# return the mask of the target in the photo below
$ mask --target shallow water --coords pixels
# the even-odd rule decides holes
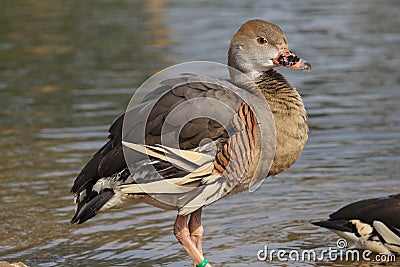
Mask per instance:
[[[379,1],[365,0],[325,2],[314,0],[287,3],[282,1],[205,1],[193,3],[186,1],[29,1],[3,1],[0,5],[0,185],[0,260],[23,261],[33,266],[190,266],[189,258],[171,234],[175,213],[141,205],[100,215],[81,226],[70,226],[69,221],[73,213],[72,197],[69,193],[70,186],[83,165],[104,142],[108,126],[125,108],[134,89],[152,74],[172,64],[195,60],[208,60],[224,63],[229,39],[243,21],[253,18],[263,18],[276,23],[284,29],[292,49],[300,56],[313,64],[312,73],[281,70],[302,95],[308,110],[311,131],[309,141],[301,158],[289,171],[267,180],[255,193],[244,193],[220,201],[205,209],[203,222],[205,226],[204,249],[209,260],[219,266],[305,266],[354,266],[354,262],[336,261],[303,262],[257,261],[257,252],[266,245],[272,249],[324,249],[335,246],[337,238],[334,234],[312,226],[310,221],[326,218],[329,213],[350,202],[364,198],[399,193],[400,125],[400,58],[399,3],[395,0]],[[359,263],[363,266],[374,266],[374,263]]]

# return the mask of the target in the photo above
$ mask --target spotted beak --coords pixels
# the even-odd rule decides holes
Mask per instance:
[[[302,59],[297,56],[291,51],[286,47],[281,49],[280,50],[277,56],[273,59],[273,63],[278,66],[283,66],[289,68],[301,70],[311,71],[311,64]]]

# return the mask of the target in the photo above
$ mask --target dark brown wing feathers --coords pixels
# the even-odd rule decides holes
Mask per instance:
[[[193,75],[188,75],[180,78],[163,81],[162,86],[156,89],[156,93],[146,96],[145,100],[150,101],[152,97],[160,96],[160,92],[166,92],[159,99],[152,109],[147,120],[145,133],[146,144],[153,145],[161,143],[161,128],[168,114],[178,105],[190,99],[202,97],[216,99],[228,105],[238,111],[242,100],[224,87],[230,84],[209,78],[203,79]],[[112,175],[123,170],[126,166],[121,143],[124,118],[124,114],[115,120],[109,129],[109,140],[93,157],[85,166],[77,177],[71,190],[73,193],[77,194],[89,186],[93,186],[98,179]],[[220,123],[208,118],[197,118],[188,122],[181,130],[179,134],[179,144],[181,149],[191,149],[197,147],[202,140],[206,138],[214,140],[221,139],[226,141],[227,134],[225,129]],[[215,103],[209,102],[205,99],[201,107],[197,107],[199,110],[204,109],[204,105],[211,110],[217,113],[218,109],[215,105]],[[145,105],[141,105],[130,111],[139,113],[149,108]],[[132,134],[136,134],[135,124],[130,131]],[[191,111],[196,109],[196,105],[188,103],[191,107]],[[221,119],[226,126],[227,123],[222,116]],[[179,133],[171,132],[171,136]]]

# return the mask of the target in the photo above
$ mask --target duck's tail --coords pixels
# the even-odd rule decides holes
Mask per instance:
[[[80,224],[86,221],[95,216],[98,212],[115,206],[119,204],[122,200],[114,197],[119,192],[115,192],[115,187],[118,182],[126,180],[130,175],[128,167],[118,173],[109,177],[105,177],[98,180],[94,184],[85,186],[87,187],[77,194],[74,199],[75,205],[75,213],[71,221],[71,224]]]

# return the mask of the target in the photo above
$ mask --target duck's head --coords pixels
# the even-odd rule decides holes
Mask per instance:
[[[278,66],[284,66],[288,68],[311,71],[311,66],[309,63],[298,57],[292,52],[289,49],[286,37],[282,30],[274,24],[260,19],[255,19],[247,22],[242,25],[233,37],[231,41],[228,53],[228,65],[254,78],[258,76],[263,72]]]

